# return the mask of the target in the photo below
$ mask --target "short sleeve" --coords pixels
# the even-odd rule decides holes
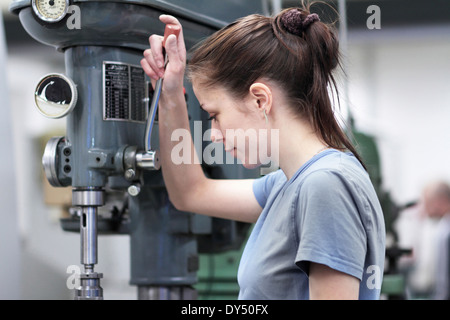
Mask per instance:
[[[253,190],[255,197],[262,208],[264,208],[271,191],[276,182],[282,180],[287,180],[284,174],[280,169],[270,173],[262,177],[255,180],[253,184]]]
[[[310,262],[323,264],[338,271],[343,272],[362,279],[367,248],[367,243],[365,229],[360,217],[358,205],[354,198],[358,196],[354,185],[338,172],[328,171],[317,171],[310,174],[302,184],[296,209],[303,213],[294,217],[295,226],[299,242],[295,263],[308,275]]]

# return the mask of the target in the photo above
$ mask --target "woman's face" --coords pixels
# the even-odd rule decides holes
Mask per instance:
[[[238,100],[232,97],[228,91],[220,87],[208,88],[197,85],[194,81],[193,86],[194,92],[200,104],[201,108],[209,114],[211,121],[211,140],[214,142],[223,142],[225,151],[230,153],[234,157],[240,159],[245,168],[255,168],[259,166],[263,163],[268,163],[264,159],[270,149],[270,141],[267,127],[262,112],[255,107],[256,103],[251,98],[242,100]]]

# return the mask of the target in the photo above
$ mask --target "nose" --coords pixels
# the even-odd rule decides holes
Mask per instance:
[[[216,125],[212,124],[211,127],[211,141],[214,142],[223,142],[223,136],[221,130],[214,126]]]

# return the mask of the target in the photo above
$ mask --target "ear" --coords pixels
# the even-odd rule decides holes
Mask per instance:
[[[268,116],[272,108],[273,98],[272,89],[264,83],[260,82],[255,82],[250,86],[249,91],[250,98],[255,102],[251,104],[257,107],[259,112],[263,113],[264,108]]]

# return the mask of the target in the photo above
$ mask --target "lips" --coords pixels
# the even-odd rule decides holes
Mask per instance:
[[[233,148],[229,149],[224,150],[229,153],[230,153],[231,156],[236,157],[237,155],[237,150],[236,148]]]
[[[223,143],[225,152],[232,153],[234,153],[232,152],[236,150],[236,148],[235,147],[227,148],[225,147],[227,146],[225,138],[223,138],[222,143]]]
[[[232,147],[227,148],[227,144],[226,143],[225,138],[223,138],[222,143],[223,143],[225,152],[230,152],[236,148]]]

